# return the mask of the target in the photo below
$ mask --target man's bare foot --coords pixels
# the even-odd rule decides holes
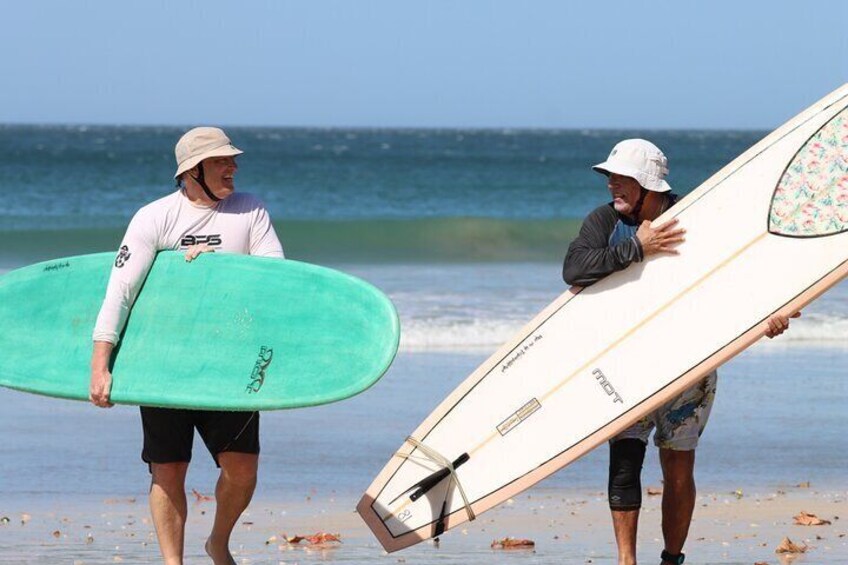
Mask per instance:
[[[222,548],[218,547],[213,547],[211,537],[205,542],[205,548],[206,552],[212,560],[215,565],[237,565],[228,548],[225,544]]]

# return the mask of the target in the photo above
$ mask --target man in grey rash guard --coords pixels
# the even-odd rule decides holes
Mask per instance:
[[[90,400],[97,406],[109,408],[112,376],[109,370],[109,361],[133,304],[159,250],[184,250],[186,261],[193,261],[200,253],[216,251],[283,258],[283,250],[263,204],[251,194],[235,193],[234,176],[238,168],[234,158],[243,152],[233,146],[223,131],[217,128],[202,127],[189,130],[175,145],[178,190],[141,208],[132,219],[120,246],[93,334],[94,343],[91,366]],[[191,457],[193,435],[196,427],[220,471],[216,492],[216,512],[212,531],[206,542],[205,550],[216,565],[235,564],[229,550],[229,540],[234,525],[251,500],[256,485],[259,448],[259,413],[169,409],[140,407],[144,439],[142,459],[148,463],[151,474],[150,507],[164,563],[171,565],[183,563],[184,535],[187,510],[185,479]]]
[[[662,527],[665,546],[661,555],[662,565],[680,565],[684,560],[683,549],[693,514],[696,494],[694,476],[695,449],[708,419],[715,395],[717,375],[713,371],[693,387],[611,439],[608,493],[620,565],[634,565],[636,561],[636,538],[641,499],[641,471],[649,435],[655,429],[654,442],[659,448],[664,484],[662,507]],[[678,200],[665,180],[668,173],[668,163],[664,154],[653,144],[643,139],[628,139],[616,144],[606,161],[592,168],[608,178],[608,187],[613,200],[591,212],[584,221],[578,235],[568,248],[563,267],[563,279],[570,285],[588,286],[612,273],[658,254],[678,254],[676,248],[685,238],[676,218],[654,227],[650,224]],[[776,314],[769,319],[766,334],[770,338],[780,334],[788,327],[789,319]]]

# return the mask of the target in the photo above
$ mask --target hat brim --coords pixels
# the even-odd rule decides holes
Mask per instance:
[[[606,161],[591,167],[594,171],[609,177],[610,174],[616,174],[629,177],[635,179],[644,188],[650,191],[664,193],[672,190],[669,184],[665,180],[657,179],[655,183],[644,183],[641,178],[643,175],[641,171],[633,167],[629,167],[625,164]],[[650,186],[645,185],[650,184]]]
[[[193,168],[202,161],[209,158],[216,157],[234,156],[242,154],[244,152],[229,144],[205,152],[190,158],[180,163],[174,177],[176,179],[184,172]]]
[[[592,167],[594,171],[608,176],[612,173],[636,179],[639,175],[640,171],[634,167],[629,167],[625,164],[605,161]]]

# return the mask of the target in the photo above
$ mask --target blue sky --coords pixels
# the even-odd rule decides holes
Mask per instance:
[[[3,2],[4,33],[0,34],[0,123],[143,124],[396,127],[703,128],[771,129],[848,80],[848,1],[832,0],[815,2],[745,1],[482,1],[323,0],[283,1],[79,1]]]

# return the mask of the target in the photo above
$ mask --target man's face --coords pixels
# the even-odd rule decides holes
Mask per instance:
[[[608,178],[608,188],[611,194],[615,210],[621,214],[629,216],[633,214],[636,205],[641,195],[641,186],[634,178],[611,173]]]
[[[233,193],[235,189],[234,182],[234,176],[238,168],[234,155],[224,157],[211,157],[203,161],[205,180],[209,188],[218,198],[223,199],[227,197]]]

